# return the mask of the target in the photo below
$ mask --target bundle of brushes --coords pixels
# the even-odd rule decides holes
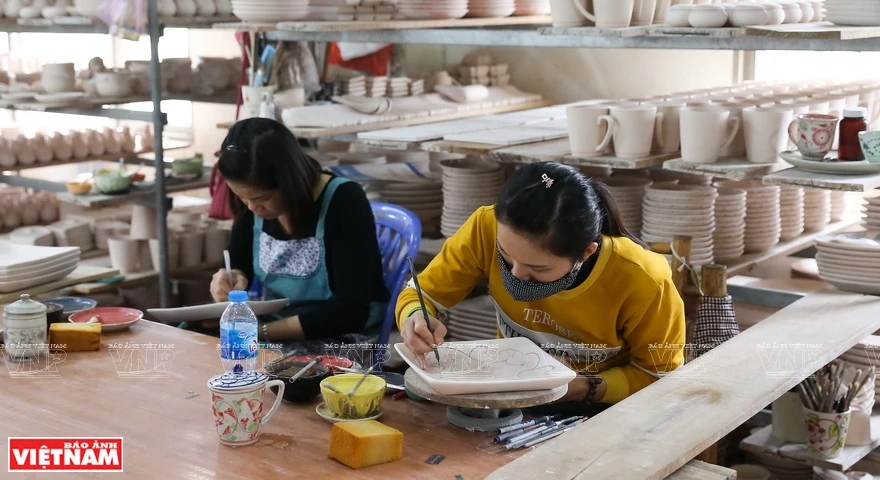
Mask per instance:
[[[798,385],[800,397],[804,406],[816,412],[829,413],[844,413],[848,411],[853,400],[863,388],[868,380],[874,378],[874,367],[864,370],[858,369],[852,381],[848,382],[844,379],[844,373],[848,366],[847,362],[840,360],[835,360],[816,372],[815,375],[806,379]]]

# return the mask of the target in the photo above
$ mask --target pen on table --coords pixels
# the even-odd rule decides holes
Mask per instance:
[[[533,432],[539,428],[547,425],[547,423],[543,423],[541,424],[537,424],[518,430],[498,435],[493,439],[495,443],[505,443],[509,439],[523,434],[527,432]]]
[[[522,445],[524,447],[530,447],[561,435],[566,432],[574,428],[578,425],[587,420],[585,418],[581,420],[567,426],[560,430],[549,433],[532,440]]]
[[[543,423],[550,420],[554,418],[553,416],[546,416],[505,427],[499,428],[499,434],[503,434],[509,432],[522,429],[539,423]]]
[[[494,438],[494,443],[500,443],[504,442],[508,439],[521,434],[529,430],[533,430],[554,419],[554,416],[545,416],[526,422],[502,428]]]
[[[228,250],[224,250],[223,253],[227,278],[229,285],[229,289],[234,289],[235,286],[233,280],[230,254]]]
[[[434,332],[430,321],[429,314],[425,306],[423,295],[420,287],[414,265],[411,257],[407,257],[415,289],[417,293],[421,309],[425,318],[425,322],[429,332],[432,334],[432,341]],[[432,349],[439,366],[440,358],[436,344],[432,344]]]
[[[583,417],[574,416],[566,419],[554,422],[533,432],[531,432],[509,440],[505,446],[505,449],[519,448],[525,443],[553,431],[563,428],[569,424],[579,420]]]
[[[516,432],[519,434],[512,437],[507,438],[504,442],[508,445],[518,443],[522,441],[526,440],[559,424],[559,422],[550,421],[540,425],[537,429],[528,429],[524,432]]]

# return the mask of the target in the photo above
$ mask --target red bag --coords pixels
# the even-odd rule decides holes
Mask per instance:
[[[227,184],[219,171],[218,165],[216,163],[213,167],[209,183],[209,190],[211,197],[211,202],[208,213],[209,218],[224,220],[232,219],[233,217],[229,204],[229,200],[231,193]]]

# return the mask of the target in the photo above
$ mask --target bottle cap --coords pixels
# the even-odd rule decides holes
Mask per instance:
[[[843,109],[843,116],[846,118],[865,118],[867,115],[867,109],[864,107],[847,107]]]
[[[229,292],[228,297],[229,302],[247,302],[248,298],[247,292],[239,290],[234,290]]]

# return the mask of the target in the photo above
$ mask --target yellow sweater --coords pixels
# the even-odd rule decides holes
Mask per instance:
[[[601,373],[608,387],[601,402],[616,403],[653,382],[663,374],[678,368],[684,360],[685,322],[683,302],[672,281],[670,267],[664,257],[646,250],[627,238],[603,236],[599,256],[591,273],[581,285],[536,302],[519,302],[512,299],[503,286],[496,251],[496,221],[493,207],[482,207],[475,212],[456,234],[445,241],[443,248],[418,278],[428,307],[434,317],[463,300],[481,278],[489,278],[489,293],[497,307],[500,337],[525,336],[551,353],[563,356],[567,364],[585,373]],[[402,289],[396,307],[398,329],[406,317],[420,306],[414,288]]]

